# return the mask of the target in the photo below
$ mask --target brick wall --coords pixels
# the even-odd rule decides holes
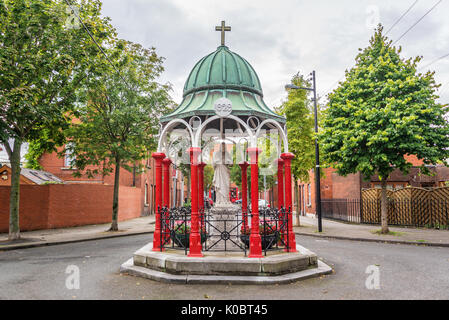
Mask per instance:
[[[113,186],[96,184],[67,184],[65,185],[21,185],[20,194],[20,227],[22,231],[55,228],[68,227],[111,222],[112,208]],[[119,203],[119,221],[140,217],[142,212],[140,188],[120,186]],[[9,199],[10,187],[0,185],[0,232],[8,232],[9,220]]]
[[[361,199],[361,176],[359,173],[355,174],[351,174],[345,177],[339,175],[335,172],[332,173],[333,179],[333,191],[331,197],[326,197],[326,199]]]
[[[20,202],[19,204],[20,210],[19,214],[20,218],[20,223],[22,230],[43,229],[47,227],[48,210],[49,186],[27,185],[20,185]],[[0,232],[8,232],[9,228],[9,208],[10,186],[0,186]]]
[[[412,164],[414,166],[421,166],[423,164],[423,160],[422,159],[418,159],[416,155],[404,155],[404,159],[408,162]]]

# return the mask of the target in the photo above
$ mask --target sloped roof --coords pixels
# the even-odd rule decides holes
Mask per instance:
[[[21,175],[31,181],[39,185],[41,185],[47,183],[64,183],[64,181],[53,174],[49,172],[38,170],[23,168],[21,168]],[[1,167],[0,166],[0,171],[5,167],[9,168],[9,170],[11,169],[10,165],[5,165]]]

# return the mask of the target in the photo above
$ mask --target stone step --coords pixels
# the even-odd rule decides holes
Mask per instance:
[[[254,285],[263,285],[286,284],[315,277],[327,275],[332,273],[332,268],[319,260],[317,268],[313,268],[287,274],[274,276],[244,276],[222,275],[176,275],[147,268],[134,265],[133,260],[132,258],[121,265],[120,272],[123,273],[166,283],[189,284],[214,284],[218,285],[223,284]]]
[[[183,251],[171,249],[166,249],[162,252],[152,251],[152,242],[136,252],[133,257],[133,265],[175,275],[224,275],[247,276],[270,276],[281,275],[309,269],[317,268],[318,264],[317,256],[312,252],[298,245],[297,248],[298,252],[291,253],[280,251],[272,251],[268,252],[266,257],[260,258],[252,258],[244,257],[242,253],[218,252],[205,252],[203,258],[195,258],[186,256]]]

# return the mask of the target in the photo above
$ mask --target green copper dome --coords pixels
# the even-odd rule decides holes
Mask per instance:
[[[189,75],[184,86],[183,96],[183,100],[177,109],[170,114],[161,117],[161,122],[165,123],[176,118],[181,119],[185,119],[194,116],[210,116],[215,115],[214,104],[217,99],[224,97],[232,101],[232,114],[236,116],[256,116],[262,119],[273,119],[285,124],[285,118],[275,113],[267,106],[263,100],[263,93],[259,79],[253,67],[243,58],[237,54],[229,50],[227,46],[222,45],[214,52],[204,57],[196,63]]]
[[[237,54],[231,51],[225,46],[220,46],[216,51],[206,56],[199,61],[192,70],[184,86],[184,97],[190,93],[208,89],[232,89],[243,90],[256,93],[262,96],[262,89],[257,74],[249,63]]]

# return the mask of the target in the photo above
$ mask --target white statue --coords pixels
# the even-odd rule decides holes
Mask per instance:
[[[228,166],[233,164],[232,155],[224,149],[224,158],[223,155],[223,148],[224,144],[220,144],[220,147],[218,151],[214,152],[213,157],[213,165],[214,171],[213,184],[215,188],[216,196],[216,205],[230,204],[229,198],[230,182],[230,172]]]

